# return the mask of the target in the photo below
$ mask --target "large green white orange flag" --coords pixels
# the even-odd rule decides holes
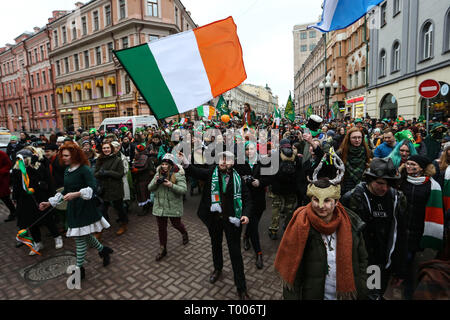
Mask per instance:
[[[231,16],[228,18],[197,28],[134,47],[114,52],[116,56],[158,119],[161,119],[194,109],[242,83],[247,77],[243,61],[242,50],[237,33],[237,28]]]

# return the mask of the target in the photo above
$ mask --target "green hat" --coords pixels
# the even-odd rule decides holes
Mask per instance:
[[[121,130],[123,133],[128,131],[128,128],[125,126],[121,128]]]
[[[432,128],[431,128],[430,132],[432,132],[438,129],[438,128],[442,128],[445,130],[442,132],[446,132],[447,131],[447,127],[443,125],[444,124],[438,122],[438,123],[433,124]]]
[[[256,147],[256,143],[252,141],[247,141],[244,143],[244,147],[246,150],[249,145],[254,145],[252,146]]]
[[[13,140],[15,141],[19,141],[18,140],[17,136],[14,135],[10,137],[10,141],[14,141]]]
[[[409,140],[412,144],[413,142],[414,147],[419,147],[420,145],[421,144],[416,144],[415,141],[414,137],[410,130],[402,130],[404,131],[397,132],[395,135],[396,140],[399,142],[403,141],[404,140]]]
[[[363,122],[361,118],[357,118],[357,120],[356,118],[354,122],[355,124],[358,123],[362,123]]]
[[[420,122],[424,122],[425,120],[425,119],[424,115],[420,115],[417,121]]]
[[[90,134],[95,133],[98,131],[94,128],[91,128],[89,132]]]

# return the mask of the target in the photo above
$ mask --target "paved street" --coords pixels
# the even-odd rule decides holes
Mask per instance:
[[[183,220],[191,237],[188,246],[181,245],[181,236],[169,223],[168,232],[168,255],[160,263],[154,260],[159,246],[156,220],[152,215],[141,217],[136,215],[135,206],[131,209],[129,229],[127,233],[119,237],[114,234],[118,227],[115,221],[115,215],[111,212],[112,227],[105,232],[103,243],[113,248],[112,263],[104,269],[96,250],[90,249],[87,254],[86,273],[87,279],[81,283],[82,290],[69,290],[66,285],[67,275],[62,275],[57,278],[35,283],[25,280],[20,272],[25,268],[67,251],[75,252],[75,240],[65,238],[64,249],[55,250],[53,241],[45,227],[41,228],[45,247],[41,256],[28,256],[29,249],[24,246],[15,249],[15,236],[17,229],[14,222],[3,223],[8,213],[2,202],[0,206],[0,251],[2,255],[0,266],[0,300],[11,299],[43,300],[47,299],[128,300],[150,299],[155,300],[233,300],[237,298],[226,241],[224,237],[224,267],[222,279],[211,285],[208,280],[209,276],[213,269],[209,235],[206,228],[196,216],[196,210],[201,196],[195,195],[191,199],[190,195],[185,203],[185,213]],[[256,268],[253,250],[243,252],[248,291],[251,298],[258,300],[279,300],[281,296],[281,284],[274,271],[273,264],[279,242],[270,240],[267,235],[267,228],[270,222],[270,209],[265,212],[260,224],[260,231],[264,256],[264,267],[261,271]]]

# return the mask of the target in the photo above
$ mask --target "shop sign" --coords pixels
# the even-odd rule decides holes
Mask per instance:
[[[81,111],[87,111],[92,109],[92,107],[90,106],[87,106],[83,107],[79,107],[78,110]]]
[[[60,111],[61,113],[65,113],[66,111],[66,109],[61,109]]]
[[[116,105],[114,104],[101,104],[100,106],[99,104],[99,109],[103,109],[116,108]]]
[[[359,97],[347,100],[346,103],[347,104],[351,104],[359,102],[364,101],[364,98],[366,97],[362,96],[360,97]]]

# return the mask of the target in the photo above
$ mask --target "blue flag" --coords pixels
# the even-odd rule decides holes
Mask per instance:
[[[384,0],[325,0],[323,8],[322,18],[320,22],[314,25],[311,25],[307,28],[314,28],[324,32],[342,29],[347,27],[355,22],[365,15],[372,7],[379,4]]]

